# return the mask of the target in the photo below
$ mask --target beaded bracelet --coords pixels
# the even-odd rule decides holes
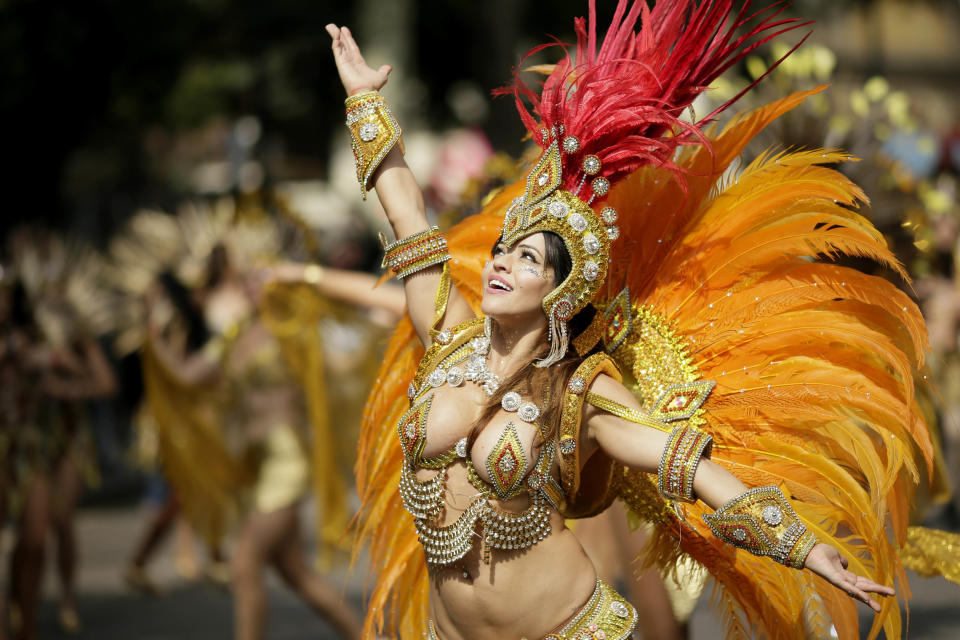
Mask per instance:
[[[382,161],[393,147],[398,144],[402,153],[404,152],[401,129],[385,101],[378,91],[369,91],[349,96],[346,100],[346,124],[351,136],[351,147],[355,157],[357,177],[361,187],[361,193],[364,200],[370,187],[370,180]]]
[[[818,541],[814,535],[808,531],[780,490],[775,485],[751,489],[725,504],[713,514],[706,514],[702,517],[716,537],[732,545],[757,555],[768,556],[787,566],[802,569],[808,554]]]
[[[394,242],[384,247],[385,253],[382,264],[383,268],[392,270],[398,278],[402,279],[412,274],[432,266],[442,264],[451,258],[447,248],[447,240],[435,225],[428,229]]]
[[[658,488],[662,496],[668,499],[694,503],[693,490],[693,479],[701,457],[708,452],[712,444],[712,437],[704,432],[691,426],[679,426],[672,431],[663,452],[658,470]]]

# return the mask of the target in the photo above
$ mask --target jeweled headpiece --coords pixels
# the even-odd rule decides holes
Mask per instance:
[[[606,279],[610,258],[610,243],[619,237],[616,211],[603,203],[612,186],[643,165],[653,164],[678,174],[680,170],[671,160],[680,145],[706,143],[700,128],[739,97],[743,92],[695,123],[679,119],[683,111],[718,76],[759,45],[786,30],[800,26],[796,20],[775,20],[783,6],[768,7],[751,14],[749,0],[732,16],[732,0],[707,1],[681,0],[660,3],[650,10],[645,1],[620,0],[608,31],[597,49],[595,0],[589,1],[589,19],[577,18],[575,25],[577,40],[575,60],[568,55],[554,66],[538,94],[515,73],[514,83],[498,92],[513,94],[523,123],[544,151],[527,177],[524,197],[515,199],[505,213],[501,239],[509,245],[533,233],[551,231],[562,237],[573,264],[568,277],[543,300],[542,307],[550,322],[551,353],[538,366],[553,364],[564,356],[569,345],[567,322],[593,300]],[[588,329],[574,342],[581,355],[595,345],[600,333]],[[734,36],[739,27],[754,22],[744,35]],[[551,45],[542,45],[527,53],[527,57]],[[524,97],[532,103],[532,114],[524,104]],[[638,18],[643,26],[635,32]]]

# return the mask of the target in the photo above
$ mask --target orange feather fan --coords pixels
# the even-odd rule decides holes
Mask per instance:
[[[607,295],[629,285],[632,298],[668,321],[700,376],[718,383],[704,407],[705,428],[715,439],[713,458],[748,484],[781,486],[809,528],[851,560],[851,569],[884,584],[899,583],[901,595],[909,596],[898,549],[906,539],[909,500],[921,466],[930,469],[933,447],[913,395],[915,377],[927,348],[925,328],[917,306],[891,283],[838,264],[830,259],[846,256],[869,258],[908,278],[876,229],[854,209],[866,196],[843,175],[824,166],[851,159],[835,149],[764,154],[731,177],[731,164],[754,133],[809,94],[796,94],[738,118],[704,148],[688,151],[679,163],[686,168],[687,199],[672,176],[649,167],[636,172],[613,190],[609,203],[622,212],[621,234],[634,242],[616,245]],[[681,536],[669,515],[656,540],[658,560],[669,563],[679,535],[681,548],[702,562],[715,578],[731,636],[743,620],[772,638],[801,637],[827,618],[811,614],[811,603],[822,603],[841,637],[857,637],[856,605],[846,594],[806,572],[796,572],[728,548],[712,538],[701,519],[705,504],[688,507]],[[873,624],[871,638],[883,628],[888,638],[899,637],[901,622],[896,600],[888,599]]]

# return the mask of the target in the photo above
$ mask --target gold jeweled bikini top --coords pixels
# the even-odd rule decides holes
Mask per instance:
[[[489,562],[491,549],[529,549],[550,532],[549,509],[557,510],[564,518],[590,517],[606,508],[614,498],[617,467],[607,455],[597,452],[581,465],[579,450],[580,429],[584,402],[633,422],[663,428],[647,416],[588,391],[595,377],[605,373],[618,381],[622,378],[615,363],[606,353],[596,353],[584,359],[573,373],[563,394],[560,426],[556,437],[543,442],[535,464],[529,466],[514,424],[509,422],[486,460],[485,468],[492,483],[485,482],[474,469],[466,438],[462,438],[451,450],[427,459],[421,456],[426,442],[426,427],[435,389],[444,385],[459,386],[469,379],[491,393],[500,382],[486,367],[485,362],[490,345],[484,319],[479,317],[446,330],[436,330],[445,312],[451,283],[446,262],[436,296],[431,345],[427,348],[408,390],[411,406],[398,422],[397,433],[404,455],[399,486],[403,506],[411,513],[429,565],[446,565],[460,560],[471,548],[479,526],[484,562]],[[470,481],[479,493],[459,517],[450,525],[442,526],[447,468],[462,458]],[[503,395],[501,407],[529,423],[535,423],[541,411],[531,402],[525,402],[515,391]],[[503,510],[493,502],[517,496],[526,491],[531,505],[519,514]],[[433,478],[422,482],[415,476],[419,467],[440,471]],[[555,461],[559,469],[559,480],[551,472]],[[587,485],[580,484],[581,476],[589,478]]]
[[[528,461],[514,422],[509,422],[486,458],[485,467],[490,483],[479,476],[467,449],[467,439],[463,438],[449,451],[431,458],[422,457],[426,436],[426,426],[435,389],[444,385],[458,386],[471,379],[483,386],[489,379],[467,376],[485,368],[480,366],[489,348],[489,340],[483,334],[483,320],[476,319],[438,333],[423,359],[408,392],[412,405],[398,423],[397,432],[405,457],[400,480],[400,494],[405,507],[414,517],[417,531],[429,565],[445,565],[458,561],[471,549],[478,527],[485,562],[489,562],[492,549],[518,550],[532,547],[550,532],[549,512],[558,509],[556,500],[563,497],[560,485],[551,474],[557,442],[544,442],[535,461]],[[444,506],[446,469],[461,459],[465,464],[469,480],[479,493],[454,523],[445,526],[440,524]],[[525,422],[534,424],[541,413],[534,403],[523,401],[519,394],[511,392],[504,395],[501,406]],[[531,505],[521,512],[508,512],[495,504],[524,494],[529,496]],[[417,468],[435,469],[440,472],[428,481],[417,480]]]

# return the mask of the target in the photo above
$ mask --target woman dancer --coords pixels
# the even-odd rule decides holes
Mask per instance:
[[[209,273],[218,275],[203,303],[208,321],[222,340],[220,349],[206,349],[185,360],[155,334],[152,351],[167,371],[176,372],[182,383],[189,386],[218,377],[228,390],[221,418],[229,437],[243,442],[243,457],[251,477],[237,538],[231,553],[234,599],[234,637],[238,640],[256,640],[263,637],[267,605],[263,581],[264,567],[273,565],[285,582],[345,638],[360,638],[360,624],[350,607],[342,604],[339,591],[308,566],[304,553],[299,518],[300,503],[308,491],[311,473],[304,434],[308,411],[303,390],[286,357],[283,345],[261,310],[270,305],[263,301],[259,272],[241,272],[222,245],[211,254]],[[311,328],[294,323],[302,332]]]
[[[66,443],[52,471],[52,485],[54,497],[51,507],[51,522],[56,551],[56,565],[60,591],[59,624],[67,634],[79,634],[82,627],[76,604],[76,577],[79,559],[74,521],[76,505],[82,494],[84,481],[84,470],[92,464],[93,448],[87,423],[89,419],[87,401],[113,395],[117,389],[116,377],[103,349],[92,336],[76,340],[61,359],[70,364],[48,372],[42,382],[43,391],[57,404],[62,433],[60,436]]]
[[[7,497],[15,490],[26,505],[17,516],[17,548],[9,564],[9,621],[13,638],[35,638],[35,615],[39,597],[44,543],[49,524],[49,482],[44,474],[31,474],[25,477],[25,470],[30,459],[26,454],[27,432],[33,433],[42,397],[40,381],[49,359],[24,286],[19,278],[15,278],[9,292],[9,306],[3,320],[3,348],[0,354],[0,376],[4,446],[3,471],[3,493],[0,504],[4,507],[0,514],[6,517]],[[33,574],[25,574],[17,568],[25,563],[35,568]],[[6,637],[4,630],[0,628],[0,637]],[[8,624],[5,618],[0,626]]]
[[[360,532],[369,537],[378,578],[367,622],[370,634],[386,625],[406,638],[422,633],[442,640],[500,638],[627,638],[636,624],[636,611],[602,581],[563,518],[592,515],[620,496],[634,512],[657,521],[663,534],[653,545],[657,555],[671,560],[678,544],[706,565],[754,625],[775,636],[803,632],[796,622],[808,601],[825,599],[842,634],[856,625],[855,612],[838,594],[859,600],[883,615],[889,633],[898,631],[897,609],[870,596],[895,594],[866,573],[890,583],[900,566],[881,533],[883,518],[859,512],[890,509],[899,523],[903,505],[887,494],[905,495],[897,479],[905,450],[900,439],[930,446],[913,409],[909,362],[924,335],[915,307],[885,283],[834,267],[812,269],[807,258],[756,251],[748,257],[769,260],[750,277],[793,268],[795,277],[826,276],[822,307],[780,305],[795,312],[837,311],[838,272],[859,286],[842,326],[828,327],[832,335],[872,334],[860,305],[887,306],[894,320],[881,331],[910,338],[885,342],[880,358],[906,364],[906,381],[870,365],[870,379],[856,381],[884,397],[882,410],[855,399],[835,410],[816,386],[794,393],[793,367],[811,368],[786,342],[783,358],[766,362],[768,402],[750,385],[752,407],[725,386],[696,376],[681,333],[674,332],[688,295],[727,311],[708,324],[721,323],[728,341],[761,325],[743,322],[743,312],[725,301],[742,287],[714,288],[749,225],[729,237],[711,238],[709,219],[730,211],[730,201],[709,198],[710,189],[753,132],[791,105],[785,101],[755,116],[709,149],[673,155],[679,146],[708,142],[702,130],[677,118],[701,89],[749,49],[733,31],[754,17],[760,22],[748,36],[792,25],[746,6],[729,22],[730,3],[667,2],[654,8],[622,1],[599,49],[592,1],[589,22],[577,21],[577,60],[558,63],[537,95],[518,80],[514,88],[522,118],[543,152],[523,182],[494,197],[485,213],[445,238],[427,222],[419,188],[403,159],[399,127],[379,93],[391,67],[369,68],[348,29],[328,24],[336,65],[347,94],[347,114],[362,192],[374,187],[399,240],[386,248],[385,264],[404,280],[410,324],[399,327],[370,400],[360,452],[358,486],[365,507]],[[895,266],[865,221],[845,213],[860,193],[840,177],[815,167],[814,155],[778,158],[784,169],[800,165],[825,181],[819,189],[779,174],[784,193],[770,191],[770,176],[755,189],[766,197],[737,213],[745,225],[766,214],[806,223],[781,241],[805,234],[791,250],[838,246],[814,235],[843,219],[851,229],[848,245]],[[865,426],[895,436],[898,452],[888,481],[870,482],[853,506],[826,485],[849,482],[828,464],[791,448],[802,428],[820,452],[856,465],[836,442],[857,438]],[[609,352],[632,371],[643,406],[623,384]],[[484,237],[493,245],[476,288],[478,246]],[[847,539],[824,516],[843,518],[865,545]],[[736,554],[732,547],[774,558],[794,573]],[[730,349],[703,323],[702,332],[720,357]],[[846,430],[825,435],[810,424],[814,415]],[[793,202],[802,187],[807,208],[783,213],[781,201]],[[632,303],[634,286],[652,297],[652,308]],[[761,422],[772,435],[765,452],[755,439]],[[390,416],[401,447],[386,452]],[[873,570],[854,554],[864,546],[876,557]],[[833,375],[852,363],[848,354],[829,364]],[[827,475],[805,490],[804,471]],[[629,253],[612,253],[622,228]],[[738,442],[717,417],[743,429]],[[613,296],[603,287],[627,282],[632,286]],[[780,422],[757,409],[780,405]],[[778,486],[794,492],[801,518]],[[405,386],[410,403],[404,412],[396,398]],[[521,95],[534,101],[535,117],[520,105]],[[752,482],[769,485],[749,490],[730,468]],[[674,515],[665,502],[690,505]],[[714,434],[719,455],[706,459]],[[858,420],[842,422],[853,405]],[[643,13],[643,31],[632,31]]]
[[[47,535],[53,534],[56,541],[57,563],[60,591],[59,620],[64,631],[75,634],[81,630],[75,602],[75,578],[79,559],[73,523],[75,505],[82,489],[81,469],[91,462],[92,451],[85,424],[86,400],[114,394],[117,383],[106,357],[96,338],[110,330],[111,300],[102,285],[102,262],[96,252],[43,231],[23,229],[16,231],[10,245],[25,294],[22,300],[30,305],[28,316],[33,327],[19,357],[20,377],[15,386],[20,388],[20,416],[10,461],[16,468],[16,482],[22,501],[17,538],[11,562],[12,605],[10,616],[15,638],[30,638],[36,635],[36,614],[41,592]]]
[[[161,435],[155,416],[149,412],[149,401],[141,408],[140,429],[151,429],[158,441],[157,454],[159,465],[169,465],[176,477],[174,483],[188,492],[187,501],[192,516],[204,510],[202,536],[211,562],[204,573],[214,582],[225,586],[230,579],[220,545],[225,524],[228,499],[207,499],[211,494],[197,496],[197,485],[212,485],[210,468],[232,468],[226,448],[221,442],[194,442],[192,438],[202,438],[205,433],[219,434],[215,420],[216,406],[221,400],[217,392],[215,370],[210,370],[210,379],[205,386],[193,375],[190,387],[175,388],[158,382],[159,377],[172,384],[176,375],[153,375],[150,391],[154,406],[161,404],[169,411],[160,417],[171,420],[170,405],[179,405],[177,425],[167,424]],[[145,363],[157,362],[149,356],[169,343],[178,345],[177,353],[172,359],[181,363],[202,357],[204,348],[212,347],[212,336],[207,327],[198,298],[202,293],[194,295],[168,270],[157,276],[156,284],[146,295],[150,341],[145,347]],[[163,485],[161,503],[145,530],[124,573],[124,580],[132,589],[154,595],[159,591],[148,577],[147,564],[174,527],[181,526],[188,532],[185,541],[178,540],[178,546],[193,545],[193,530],[187,519],[182,519],[183,505],[178,491],[154,470],[157,481]],[[158,307],[166,308],[165,328],[161,329],[156,319]],[[157,399],[156,394],[169,388],[172,392]],[[192,498],[200,498],[201,506],[194,505]],[[147,377],[158,372],[148,370]],[[196,464],[202,458],[207,465]]]

